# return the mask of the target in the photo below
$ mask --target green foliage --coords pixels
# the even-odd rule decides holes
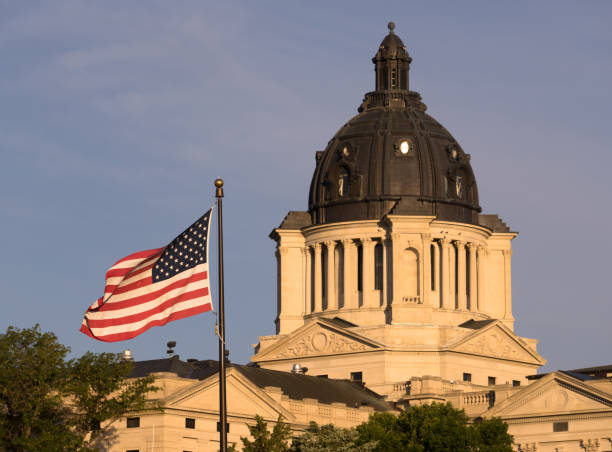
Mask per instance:
[[[508,425],[499,418],[491,418],[477,422],[471,427],[475,438],[475,446],[474,450],[480,452],[509,452],[513,451],[512,445],[513,443],[513,436],[508,434]]]
[[[248,427],[250,434],[253,439],[252,441],[245,437],[241,437],[244,452],[285,452],[289,450],[288,443],[291,436],[290,428],[288,424],[282,422],[282,416],[279,417],[271,433],[268,430],[267,424],[261,416],[255,416],[256,424]]]
[[[145,408],[145,394],[156,389],[151,378],[127,380],[132,364],[121,359],[120,355],[87,353],[79,359],[65,361],[69,348],[59,343],[54,333],[42,333],[37,325],[28,329],[8,328],[5,334],[0,334],[0,450],[11,452],[15,451],[50,452],[76,451],[85,452],[97,450],[95,444],[102,444],[112,433],[112,423],[126,412]]]
[[[337,428],[330,424],[319,427],[317,423],[311,422],[305,433],[298,437],[294,438],[290,450],[292,452],[307,452],[326,451],[349,452],[368,452],[373,450],[376,445],[375,442],[364,444],[358,446],[359,433],[354,429],[349,429]]]
[[[492,419],[484,420],[474,425],[468,425],[468,419],[463,410],[457,410],[449,404],[434,404],[428,405],[410,407],[397,417],[387,413],[378,413],[371,416],[368,422],[356,427],[359,434],[359,444],[378,442],[375,451],[441,452],[510,452],[513,441],[512,436],[507,433],[507,425],[499,419]]]

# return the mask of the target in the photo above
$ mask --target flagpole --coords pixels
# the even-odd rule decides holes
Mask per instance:
[[[219,293],[218,319],[219,325],[218,329],[219,339],[219,402],[220,420],[219,424],[220,444],[220,452],[227,452],[227,421],[226,388],[226,373],[225,334],[224,311],[224,291],[223,258],[223,241],[222,218],[222,199],[224,195],[223,190],[224,181],[218,177],[215,181],[217,203],[218,229],[218,263],[219,285],[218,289]]]

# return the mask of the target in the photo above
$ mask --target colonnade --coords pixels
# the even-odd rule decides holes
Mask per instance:
[[[304,314],[342,309],[379,308],[393,303],[412,302],[444,309],[477,312],[486,312],[487,248],[481,244],[459,240],[451,240],[445,237],[434,238],[424,235],[422,242],[417,245],[409,242],[407,246],[397,237],[364,237],[311,243],[302,248],[304,279]],[[417,265],[409,270],[402,265],[403,261],[398,257],[405,247],[417,255]],[[406,281],[411,281],[408,294],[401,293],[406,287]],[[417,272],[408,276],[407,271]],[[381,249],[375,252],[378,245]]]

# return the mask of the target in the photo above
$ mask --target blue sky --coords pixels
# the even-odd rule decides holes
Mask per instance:
[[[275,301],[274,243],[266,237],[289,210],[305,210],[315,151],[320,149],[356,111],[364,93],[374,88],[372,58],[392,19],[412,58],[411,88],[421,93],[431,115],[444,124],[472,157],[484,213],[497,213],[520,235],[513,243],[513,299],[517,333],[540,340],[539,351],[548,361],[545,370],[612,363],[610,264],[612,104],[612,2],[322,2],[159,2],[0,1],[0,235],[2,254],[0,261],[0,327],[41,325],[43,330],[51,330],[78,355],[86,351],[119,351],[130,347],[138,360],[163,357],[167,340],[176,340],[180,357],[216,358],[213,315],[203,315],[155,328],[128,343],[100,344],[77,332],[85,309],[102,292],[106,268],[130,252],[164,245],[214,202],[213,180],[220,175],[226,180],[225,217],[227,328],[232,361],[247,362],[258,336],[274,333]]]

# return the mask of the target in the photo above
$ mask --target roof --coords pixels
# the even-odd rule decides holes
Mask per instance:
[[[401,39],[393,33],[394,26],[390,26],[390,33],[384,38],[373,60],[375,68],[375,90],[366,94],[356,116],[348,120],[328,143],[324,152],[318,157],[309,192],[309,211],[313,225],[363,220],[381,220],[387,215],[410,216],[434,216],[441,220],[478,224],[480,208],[476,181],[469,156],[445,127],[425,112],[427,108],[418,93],[409,89],[410,58]],[[505,230],[505,225],[494,218],[484,218],[491,223],[489,227]]]
[[[468,328],[476,330],[478,330],[496,321],[494,319],[478,320],[471,319],[459,325],[459,327]]]
[[[342,403],[352,407],[370,406],[376,411],[389,411],[394,409],[390,403],[385,402],[382,396],[366,388],[359,383],[346,380],[339,380],[294,373],[278,371],[249,366],[230,363],[228,367],[233,367],[254,384],[263,389],[267,387],[279,387],[285,395],[292,399],[299,400],[307,398],[315,399],[322,403]],[[201,380],[210,377],[218,372],[218,361],[210,360],[197,360],[181,361],[178,356],[170,358],[134,362],[134,367],[129,377],[142,377],[159,372],[168,372],[173,373],[180,377]]]

